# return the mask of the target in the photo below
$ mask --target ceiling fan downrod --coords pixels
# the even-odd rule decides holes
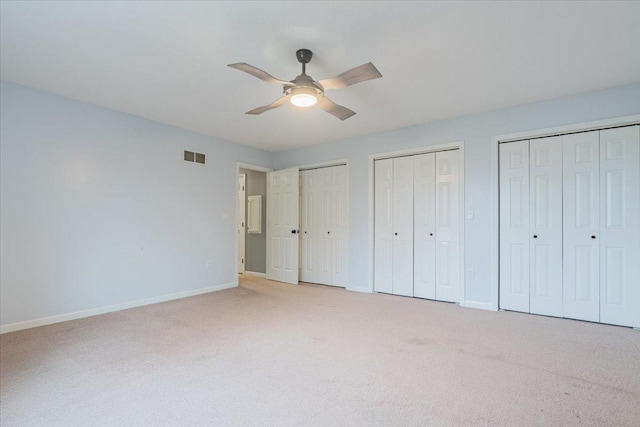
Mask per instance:
[[[306,64],[310,62],[312,58],[313,54],[311,50],[307,49],[300,49],[296,51],[296,56],[298,60],[302,65],[302,74],[306,74]]]

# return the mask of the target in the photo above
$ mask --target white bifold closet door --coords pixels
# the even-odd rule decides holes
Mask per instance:
[[[413,174],[413,157],[400,157],[393,159],[393,202],[392,206],[393,228],[393,251],[392,262],[393,294],[407,296],[413,296],[413,186],[414,179]]]
[[[529,141],[518,141],[499,145],[499,163],[500,179],[499,183],[500,251],[500,274],[499,278],[500,288],[500,309],[529,312],[530,277],[529,270],[530,247],[529,212],[529,171],[530,167],[529,156]]]
[[[505,309],[629,326],[640,326],[640,126],[633,126],[502,144],[499,148],[500,165],[500,307]]]
[[[301,187],[301,266],[300,279],[305,282],[331,285],[345,287],[347,283],[348,235],[348,179],[346,166],[336,166],[300,171]]]
[[[374,288],[378,292],[456,302],[460,300],[459,278],[460,236],[460,210],[459,151],[454,150],[375,161],[374,228]]]
[[[376,292],[393,293],[393,184],[393,169],[394,163],[393,159],[385,159],[375,161],[374,166],[374,286]]]
[[[500,145],[500,307],[504,309],[562,317],[562,150],[561,137],[550,137],[526,141],[520,141]]]
[[[333,252],[332,275],[331,284],[341,287],[346,287],[348,284],[348,261],[349,257],[348,232],[349,219],[348,198],[348,169],[346,165],[332,167],[332,196],[333,206],[332,213],[333,217],[331,234],[333,243]]]
[[[599,192],[599,131],[565,135],[563,142],[563,261],[563,305],[564,317],[599,322],[599,241],[597,237],[599,230],[600,197]]]
[[[320,234],[319,218],[322,212],[321,201],[321,177],[317,170],[300,171],[300,181],[301,221],[300,225],[301,235],[301,248],[300,252],[301,264],[300,280],[306,282],[316,283],[321,280],[323,259],[321,253]]]
[[[460,253],[459,243],[460,239],[460,207],[459,159],[459,151],[453,151],[436,152],[436,192],[435,196],[436,220],[436,299],[441,301],[458,302],[460,298],[459,279],[460,265],[459,261]]]
[[[436,196],[436,153],[430,153],[415,156],[414,163],[414,258],[413,262],[414,274],[414,297],[436,299],[436,239],[435,235],[436,225],[436,208],[435,204]]]
[[[374,286],[376,291],[405,296],[414,296],[414,207],[414,157],[409,156],[375,161],[375,214],[375,242],[375,251]]]
[[[604,323],[640,327],[640,126],[634,126],[600,131],[600,234],[599,238],[600,244],[600,321]]]
[[[550,137],[531,140],[529,144],[530,170],[530,180],[529,201],[530,205],[529,222],[530,226],[529,237],[530,244],[529,253],[530,313],[561,317],[563,312],[562,261],[562,162],[563,154],[561,137]]]

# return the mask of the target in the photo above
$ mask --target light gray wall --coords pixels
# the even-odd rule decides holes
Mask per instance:
[[[246,174],[246,179],[245,186],[247,199],[249,196],[262,195],[262,234],[248,234],[245,226],[245,270],[253,272],[266,273],[266,213],[267,193],[266,188],[267,184],[265,172],[256,171],[247,169],[240,169],[240,174]],[[245,211],[247,206],[247,201],[245,199]]]
[[[492,228],[490,140],[496,135],[640,113],[640,83],[538,103],[410,127],[363,137],[273,154],[2,81],[0,91],[0,321],[2,325],[231,283],[236,279],[235,221],[237,162],[277,168],[347,158],[349,162],[350,244],[350,289],[369,291],[368,228],[369,193],[368,160],[369,154],[456,141],[465,140],[465,207],[475,210],[475,218],[465,224],[465,255],[467,266],[475,271],[475,278],[467,278],[467,301],[491,302],[491,254]],[[192,165],[181,160],[184,148],[207,154],[207,165]]]
[[[1,247],[0,308],[2,325],[232,283],[236,280],[235,246],[236,232],[236,161],[271,167],[272,153],[200,135],[181,129],[2,81],[0,85],[1,110],[0,181],[0,241]],[[184,148],[207,154],[206,166],[182,161]]]
[[[465,222],[465,254],[466,268],[474,269],[474,278],[466,277],[466,300],[481,303],[491,303],[491,265],[498,262],[490,256],[492,240],[498,237],[493,233],[490,142],[493,136],[517,132],[622,116],[640,113],[640,83],[630,85],[567,97],[495,111],[414,126],[382,133],[304,148],[276,153],[273,164],[276,169],[338,159],[348,158],[349,163],[350,245],[350,280],[348,289],[370,291],[369,249],[369,186],[368,159],[371,154],[459,141],[465,141],[465,185],[464,192],[466,209],[474,209],[475,219]]]

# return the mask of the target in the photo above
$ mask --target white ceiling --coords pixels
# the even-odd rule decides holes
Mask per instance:
[[[490,2],[461,3],[415,2],[104,2],[10,2],[2,1],[0,13],[1,79],[240,143],[274,151],[320,143],[452,117],[640,81],[640,2]],[[300,48],[310,48],[315,56],[306,71],[316,79],[329,77],[371,60],[385,77],[327,93],[331,99],[359,113],[343,122],[317,108],[301,109],[288,105],[254,117],[243,113],[279,98],[282,89],[225,66],[236,61],[249,63],[287,81],[301,72],[294,52]]]

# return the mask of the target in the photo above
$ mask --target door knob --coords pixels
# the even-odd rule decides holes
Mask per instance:
[[[330,231],[327,231],[327,234],[330,234]]]
[[[430,236],[433,236],[433,233],[429,233]]]
[[[307,234],[307,231],[305,231],[304,234]]]
[[[296,234],[297,232],[297,230],[291,230],[292,235],[293,234]]]
[[[533,235],[533,238],[538,238],[538,236],[537,235]]]
[[[397,232],[393,234],[395,234],[397,237],[398,233]]]
[[[591,239],[596,239],[596,237],[597,236],[593,235],[592,234]]]

